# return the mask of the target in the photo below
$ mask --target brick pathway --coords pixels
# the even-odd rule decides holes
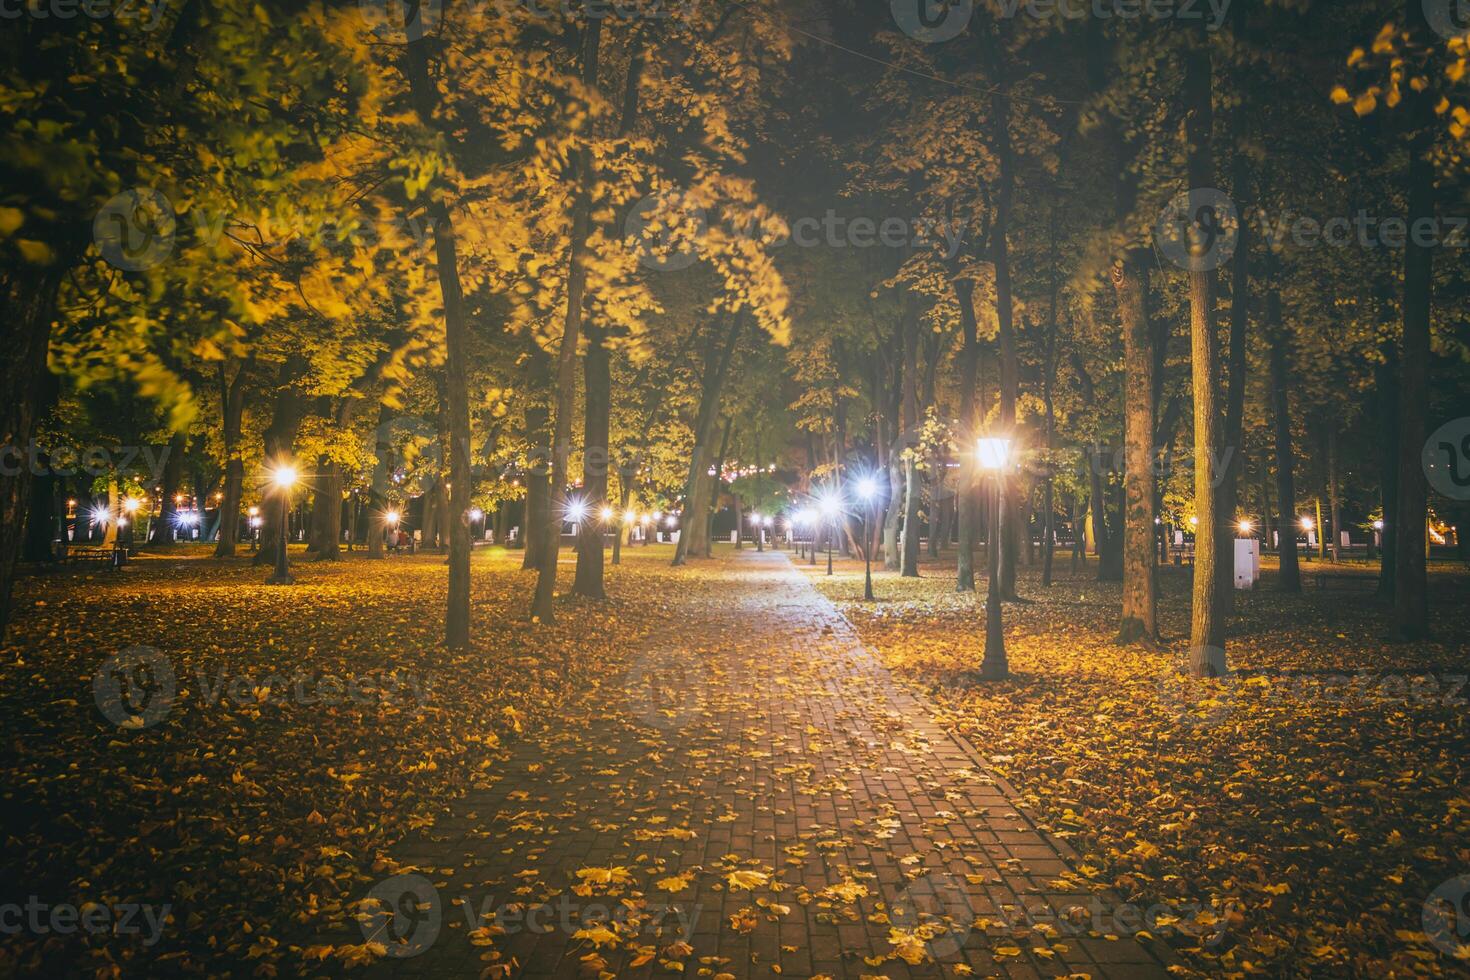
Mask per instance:
[[[687,629],[650,644],[626,673],[589,692],[566,730],[539,733],[510,752],[504,769],[457,804],[454,813],[398,848],[401,877],[381,886],[399,915],[368,926],[409,938],[401,956],[378,962],[372,972],[396,975],[491,976],[669,976],[661,961],[683,962],[685,977],[949,977],[969,966],[977,976],[1165,977],[1158,946],[1110,933],[1112,910],[1071,875],[1074,855],[1018,811],[1013,790],[987,771],[980,756],[931,722],[928,709],[896,686],[840,615],[780,553],[747,553],[699,567],[699,580],[670,600],[687,609]]]

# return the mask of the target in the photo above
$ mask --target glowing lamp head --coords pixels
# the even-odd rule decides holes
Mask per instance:
[[[470,520],[477,521],[483,518],[484,513],[480,508],[476,507],[470,509],[469,514]]]
[[[250,506],[248,509],[248,515],[251,517],[255,517],[259,512],[259,508],[256,506]]]
[[[1382,531],[1385,525],[1383,520],[1376,520],[1372,522],[1373,529]]]
[[[395,510],[389,510],[384,515],[386,523],[395,527],[399,522],[401,518],[401,514]]]
[[[288,490],[297,483],[298,475],[294,466],[284,465],[276,468],[271,474],[272,483],[281,490]]]
[[[667,527],[672,528],[677,524],[677,517],[671,514],[666,517],[665,523]]]
[[[623,522],[626,526],[635,523],[637,515],[631,511],[626,511],[623,516]]]
[[[91,520],[96,524],[107,524],[111,516],[109,510],[101,505],[92,509],[91,514]]]
[[[119,528],[128,526],[128,519],[124,517],[119,519],[117,523]]]
[[[876,481],[871,477],[866,477],[859,480],[856,486],[857,496],[865,502],[869,502],[877,495],[878,489]]]
[[[652,520],[656,522],[661,521],[663,517],[662,511],[657,511],[652,512]]]
[[[603,507],[600,511],[600,517],[602,521],[607,522],[611,521],[614,516],[614,510],[610,507]]]
[[[124,501],[124,509],[129,513],[135,513],[139,508],[142,502],[136,498],[130,497]]]
[[[773,526],[773,518],[769,515],[765,515],[762,520],[764,526],[768,528]]]
[[[762,516],[758,511],[751,514],[751,523],[758,526],[762,520]]]
[[[588,511],[588,507],[584,501],[578,499],[574,499],[569,501],[566,507],[566,516],[568,520],[574,523],[579,523],[586,518]]]
[[[1198,516],[1191,516],[1190,519],[1190,524],[1197,527],[1199,522]]]
[[[818,500],[818,505],[821,515],[828,520],[834,520],[839,514],[841,510],[841,500],[836,494],[828,491]]]
[[[1238,529],[1243,533],[1250,533],[1253,529],[1253,522],[1247,519],[1245,520],[1241,520],[1238,524]]]
[[[1010,439],[987,437],[977,440],[977,460],[981,468],[990,471],[998,471],[1005,468],[1008,464],[1010,451]]]
[[[639,519],[639,523],[644,526],[648,526],[653,520],[652,515],[645,513]]]
[[[1300,522],[1302,529],[1309,531],[1313,529],[1314,525],[1312,518],[1308,517],[1303,517]]]

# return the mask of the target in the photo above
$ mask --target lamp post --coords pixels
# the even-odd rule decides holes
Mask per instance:
[[[988,520],[988,546],[987,550],[988,578],[986,606],[986,636],[980,675],[981,680],[1000,680],[1008,677],[1008,665],[1004,642],[999,581],[999,564],[998,534],[1001,488],[1004,472],[1008,462],[1010,443],[1006,438],[979,438],[977,446],[977,457],[981,470],[992,475],[992,489]]]
[[[297,480],[297,473],[294,467],[287,465],[280,465],[272,472],[271,479],[280,496],[279,534],[274,573],[267,580],[267,584],[287,585],[295,582],[289,573],[288,550],[288,530],[290,507],[290,491]]]
[[[859,480],[856,488],[857,494],[864,504],[862,525],[863,531],[863,551],[865,563],[865,601],[871,601],[875,599],[872,586],[871,567],[871,537],[869,522],[872,504],[877,492],[877,485],[873,478],[867,477]]]
[[[833,538],[836,527],[836,522],[841,510],[841,501],[835,492],[828,490],[820,500],[820,507],[821,515],[830,526],[827,533],[827,576],[833,575]]]

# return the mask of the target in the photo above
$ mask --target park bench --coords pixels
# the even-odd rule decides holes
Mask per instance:
[[[1317,589],[1321,590],[1329,588],[1329,583],[1338,582],[1367,591],[1376,590],[1378,583],[1377,578],[1373,576],[1348,573],[1317,572],[1312,575]]]
[[[58,560],[64,564],[104,564],[110,568],[120,568],[126,563],[127,555],[126,548],[87,548],[68,548]]]

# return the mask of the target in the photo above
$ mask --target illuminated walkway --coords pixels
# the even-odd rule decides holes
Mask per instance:
[[[405,975],[477,976],[485,967],[503,967],[506,976],[669,976],[660,962],[683,962],[685,977],[948,977],[963,963],[978,976],[1165,976],[1132,910],[1091,894],[1073,871],[1074,855],[1017,809],[1013,790],[988,774],[981,757],[930,722],[926,709],[894,685],[837,612],[780,553],[748,553],[699,567],[715,587],[671,599],[687,608],[687,628],[648,646],[626,672],[584,695],[577,725],[529,740],[446,818],[400,847],[378,887],[399,914],[367,921],[373,936],[407,940],[372,970]]]

